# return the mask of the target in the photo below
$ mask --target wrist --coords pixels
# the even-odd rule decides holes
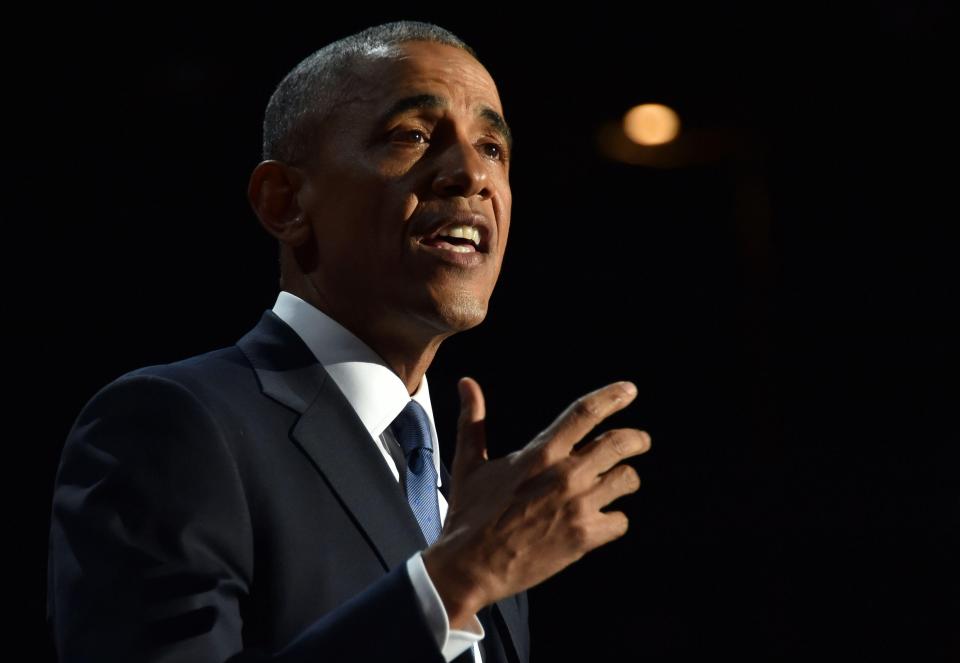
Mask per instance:
[[[475,573],[471,573],[461,564],[454,563],[440,545],[435,544],[421,553],[425,569],[439,596],[446,612],[451,629],[463,630],[471,623],[473,618],[485,604]]]

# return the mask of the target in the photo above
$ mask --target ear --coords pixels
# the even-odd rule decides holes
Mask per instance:
[[[298,168],[273,160],[266,160],[257,165],[251,175],[248,186],[248,198],[255,214],[266,231],[283,243],[292,246],[298,246],[309,238],[311,229],[299,204],[297,195],[305,179],[303,172]]]

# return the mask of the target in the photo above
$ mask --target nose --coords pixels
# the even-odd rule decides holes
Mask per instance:
[[[448,145],[438,159],[439,163],[433,182],[433,189],[436,194],[443,197],[460,196],[468,198],[478,195],[487,199],[491,194],[488,179],[487,166],[474,146],[463,137],[459,137]]]

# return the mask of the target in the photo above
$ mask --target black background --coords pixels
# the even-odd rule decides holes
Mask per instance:
[[[957,228],[953,110],[946,104],[957,79],[946,55],[955,37],[945,3],[883,2],[859,10],[715,8],[679,1],[669,9],[582,7],[519,18],[514,7],[485,5],[446,10],[355,11],[315,7],[215,11],[172,5],[63,13],[39,9],[10,22],[6,56],[8,167],[15,190],[7,209],[6,347],[12,361],[13,408],[8,412],[8,547],[25,557],[13,575],[23,589],[24,628],[53,661],[44,623],[47,536],[53,479],[64,438],[82,405],[104,383],[135,367],[174,360],[233,343],[273,304],[278,276],[274,244],[258,225],[245,198],[247,177],[259,159],[262,111],[274,86],[296,62],[323,44],[373,24],[403,18],[434,21],[470,42],[494,77],[517,142],[512,172],[513,225],[501,279],[484,325],[445,342],[428,374],[445,457],[453,453],[458,376],[473,375],[485,390],[493,455],[522,446],[574,398],[611,380],[632,379],[641,392],[633,405],[604,424],[648,429],[655,448],[636,462],[644,488],[617,504],[632,518],[627,537],[590,555],[531,592],[534,661],[583,660],[799,660],[843,656],[861,660],[896,653],[918,660],[956,659],[960,649],[955,561],[960,504],[957,482]],[[666,102],[682,116],[684,158],[668,167],[620,164],[597,151],[597,133],[635,103]]]

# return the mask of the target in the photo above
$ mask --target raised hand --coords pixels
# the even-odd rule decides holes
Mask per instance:
[[[627,428],[606,431],[575,450],[575,446],[604,419],[627,406],[637,394],[633,383],[616,382],[580,397],[522,449],[492,461],[488,459],[484,423],[486,406],[479,384],[471,378],[462,378],[458,384],[461,402],[456,451],[452,469],[452,494],[441,538],[423,553],[424,564],[446,607],[452,628],[459,628],[482,607],[542,582],[594,549],[624,535],[629,524],[623,512],[602,512],[614,500],[639,489],[640,481],[634,469],[621,461],[649,450],[651,439],[645,431]]]

